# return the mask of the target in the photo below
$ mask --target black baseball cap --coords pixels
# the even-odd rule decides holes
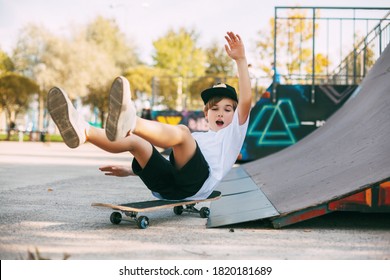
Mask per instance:
[[[212,97],[219,96],[226,97],[238,102],[238,99],[236,91],[233,87],[227,84],[220,83],[220,84],[215,85],[212,87],[205,90],[201,93],[201,97],[205,105]]]

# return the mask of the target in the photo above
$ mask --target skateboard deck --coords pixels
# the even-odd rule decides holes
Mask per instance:
[[[203,207],[199,210],[194,206],[201,202],[205,202],[219,199],[221,196],[221,192],[217,191],[213,191],[213,192],[208,198],[201,200],[156,200],[142,201],[123,204],[118,205],[105,203],[92,203],[91,206],[96,207],[100,207],[112,209],[117,211],[112,213],[110,217],[110,221],[114,224],[119,224],[123,219],[121,212],[126,216],[130,217],[130,221],[133,220],[136,222],[139,228],[144,229],[149,226],[149,218],[146,216],[141,216],[137,217],[139,212],[147,212],[156,211],[161,209],[173,207],[173,210],[176,215],[180,215],[184,212],[191,213],[198,213],[202,218],[206,218],[210,215],[210,211],[208,207]]]

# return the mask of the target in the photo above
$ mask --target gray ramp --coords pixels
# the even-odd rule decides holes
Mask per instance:
[[[212,223],[214,210],[218,213],[218,222],[224,215],[230,217],[229,209],[244,204],[248,208],[256,207],[247,205],[252,203],[256,204],[258,219],[274,216],[267,207],[266,213],[261,212],[263,202],[272,205],[279,215],[283,216],[342,198],[390,179],[390,46],[389,44],[359,87],[347,102],[332,116],[328,120],[325,125],[297,143],[277,153],[241,166],[246,173],[252,184],[256,185],[261,195],[267,198],[267,202],[241,199],[239,195],[231,196],[229,203],[224,203],[225,197],[211,204],[211,210],[210,227],[223,225]],[[231,193],[240,193],[240,189],[245,189],[243,176],[235,181],[235,191],[232,191],[231,180],[223,181],[218,189],[225,195],[225,187]],[[248,221],[244,217],[242,221],[235,219],[234,223]],[[231,199],[236,196],[236,200]]]
[[[211,214],[207,223],[207,227],[215,227],[249,221],[278,216],[279,214],[267,198],[250,177],[246,171],[241,167],[231,169],[233,170],[224,179],[217,190],[221,191],[223,195],[221,199],[214,201],[211,205]]]

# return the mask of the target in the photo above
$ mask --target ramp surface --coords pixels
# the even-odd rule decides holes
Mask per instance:
[[[208,223],[209,227],[218,226],[281,215],[282,216],[339,199],[368,188],[378,183],[389,180],[390,176],[390,46],[389,44],[361,84],[347,102],[335,114],[330,117],[324,126],[316,130],[298,143],[270,156],[245,164],[239,167],[246,176],[227,177],[218,188],[224,196],[227,188],[229,195],[211,204],[211,216]],[[245,188],[242,182],[246,179],[258,188],[252,192],[265,196],[269,201],[260,200],[256,201],[243,199],[241,188]],[[249,217],[243,213],[234,215],[236,219],[232,219],[229,211],[241,205],[251,208],[256,208],[256,214]],[[262,209],[265,204],[274,206],[274,211],[269,211],[269,206],[265,213]]]

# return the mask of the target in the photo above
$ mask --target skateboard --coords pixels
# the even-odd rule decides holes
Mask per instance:
[[[208,198],[201,200],[155,200],[135,202],[125,204],[121,204],[117,205],[104,203],[92,203],[92,207],[100,207],[109,208],[113,210],[119,210],[114,212],[110,216],[110,220],[112,224],[119,224],[122,220],[131,221],[135,221],[139,229],[145,229],[150,225],[148,216],[138,216],[138,213],[143,212],[147,212],[156,211],[161,209],[173,207],[173,210],[176,215],[180,215],[184,212],[189,213],[195,213],[199,214],[203,218],[208,218],[210,214],[210,209],[207,207],[203,207],[200,209],[195,208],[195,205],[201,202],[205,202],[219,199],[221,196],[221,192],[217,191],[213,191],[213,192]],[[123,219],[121,211],[125,216],[130,218],[130,220],[126,219]]]

